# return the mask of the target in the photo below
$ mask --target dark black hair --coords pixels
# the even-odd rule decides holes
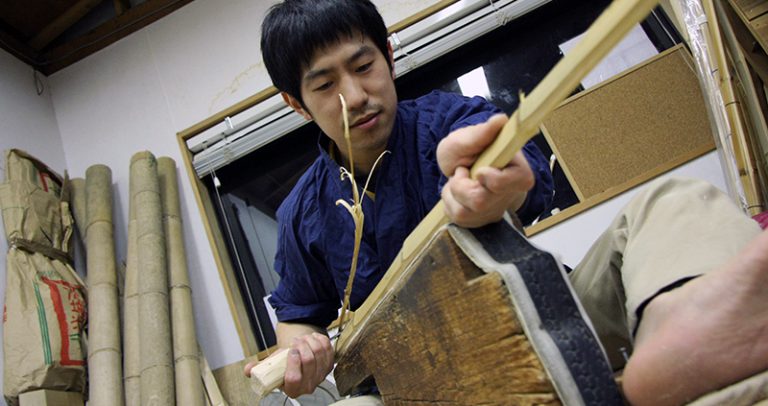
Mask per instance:
[[[392,69],[387,47],[387,29],[381,16],[373,3],[368,0],[286,0],[271,8],[262,23],[261,46],[262,56],[269,75],[275,87],[294,97],[303,105],[301,94],[301,75],[304,68],[308,67],[316,51],[331,45],[349,36],[361,34],[370,38],[385,57],[390,68]]]

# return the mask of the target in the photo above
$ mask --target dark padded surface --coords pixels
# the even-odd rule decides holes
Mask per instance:
[[[597,339],[583,318],[566,280],[558,268],[555,258],[550,254],[533,247],[526,238],[517,232],[506,222],[501,222],[470,230],[492,258],[500,263],[513,263],[519,271],[523,279],[541,319],[544,330],[549,333],[565,361],[584,400],[586,405],[622,405],[623,401],[620,395],[610,367],[601,350]]]

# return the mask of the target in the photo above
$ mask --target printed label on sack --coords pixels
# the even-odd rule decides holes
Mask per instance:
[[[81,292],[82,286],[61,280],[56,280],[41,275],[40,279],[49,289],[51,302],[52,302],[61,341],[60,358],[60,364],[67,366],[80,366],[85,364],[80,346],[80,336],[86,316],[86,308],[85,301]],[[46,319],[45,310],[39,313],[41,330],[43,337],[43,350],[47,363],[52,363],[48,326]],[[42,304],[41,297],[38,296],[39,304]],[[36,288],[36,296],[41,294]]]

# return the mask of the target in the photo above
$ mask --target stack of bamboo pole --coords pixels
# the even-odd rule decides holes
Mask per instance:
[[[130,166],[128,239],[125,271],[122,330],[120,325],[119,292],[121,287],[116,268],[113,232],[112,209],[111,170],[104,165],[94,165],[87,170],[86,179],[74,179],[72,202],[81,236],[86,243],[89,290],[90,338],[89,369],[90,387],[89,402],[94,405],[181,405],[206,406],[206,392],[201,371],[205,365],[196,337],[189,279],[183,237],[176,165],[173,159],[165,157],[157,159],[148,151],[133,155]]]

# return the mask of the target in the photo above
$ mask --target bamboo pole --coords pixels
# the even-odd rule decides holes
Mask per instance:
[[[175,399],[174,378],[168,293],[168,279],[166,265],[165,239],[162,222],[162,209],[157,171],[157,161],[151,153],[145,151],[134,154],[131,160],[131,176],[135,178],[136,189],[132,198],[136,204],[137,240],[138,266],[142,274],[138,279],[139,305],[141,405],[174,405]]]
[[[470,170],[473,177],[478,169],[485,166],[500,168],[506,165],[531,137],[537,134],[541,123],[576,87],[584,76],[639,22],[656,6],[657,0],[618,0],[613,2],[592,25],[581,40],[548,74],[536,87],[528,97],[522,97],[517,110],[505,125],[496,139],[479,157]],[[336,344],[336,354],[343,354],[350,348],[376,309],[390,294],[390,288],[409,271],[408,266],[439,228],[449,222],[441,199],[404,241],[403,246],[384,276],[370,295],[350,318]],[[275,368],[280,369],[279,377],[284,374],[285,362],[278,362],[266,367],[261,362],[251,369],[252,387],[264,391],[256,395],[261,398],[282,383],[282,379],[278,382],[260,382],[261,377],[271,377],[276,375],[269,370]]]
[[[749,129],[748,136],[749,147],[751,151],[751,158],[755,161],[754,166],[756,172],[757,186],[760,200],[764,205],[768,197],[766,167],[766,158],[768,151],[768,124],[764,115],[752,76],[751,72],[728,15],[726,7],[730,9],[730,5],[724,5],[720,2],[714,2],[715,12],[719,20],[720,29],[724,43],[738,77],[743,96],[744,105]]]
[[[756,180],[757,171],[753,164],[752,155],[746,133],[746,125],[743,118],[740,103],[736,96],[733,86],[732,79],[720,32],[719,23],[712,0],[702,0],[704,10],[708,20],[708,31],[712,54],[712,63],[717,66],[716,79],[720,87],[727,120],[730,126],[731,138],[737,166],[739,170],[739,176],[745,195],[747,205],[746,210],[751,216],[763,211],[762,193]]]
[[[74,178],[70,180],[72,190],[71,201],[71,206],[80,239],[84,244],[86,240],[85,231],[87,221],[86,216],[86,192],[85,179],[81,178]]]
[[[743,85],[749,114],[753,119],[753,123],[757,137],[757,148],[760,152],[759,161],[763,171],[768,170],[766,166],[768,159],[768,125],[764,112],[767,111],[763,81],[759,75],[758,69],[753,69],[749,60],[742,41],[741,35],[748,32],[741,22],[730,4],[723,5],[722,3],[716,2],[717,10],[722,22],[721,27],[728,46],[734,56],[735,64]],[[768,200],[768,190],[763,190],[765,200]],[[736,24],[740,25],[737,30]]]
[[[161,194],[163,222],[166,239],[167,261],[168,267],[175,375],[176,397],[178,405],[204,406],[204,395],[200,371],[200,362],[195,327],[190,285],[183,237],[178,186],[175,161],[168,157],[162,157],[157,160]]]
[[[129,187],[129,216],[126,266],[125,277],[123,316],[124,320],[123,340],[124,350],[124,378],[125,400],[126,406],[141,406],[141,383],[140,376],[141,372],[139,320],[138,269],[137,239],[136,202],[133,197],[137,193],[136,176],[130,176]]]
[[[112,203],[111,172],[109,168],[103,165],[93,165],[87,169],[85,182],[86,198],[86,214],[87,218],[86,235],[88,279],[89,348],[88,361],[89,383],[89,404],[96,406],[123,405],[122,362],[117,285],[117,276],[115,260],[112,215]]]

